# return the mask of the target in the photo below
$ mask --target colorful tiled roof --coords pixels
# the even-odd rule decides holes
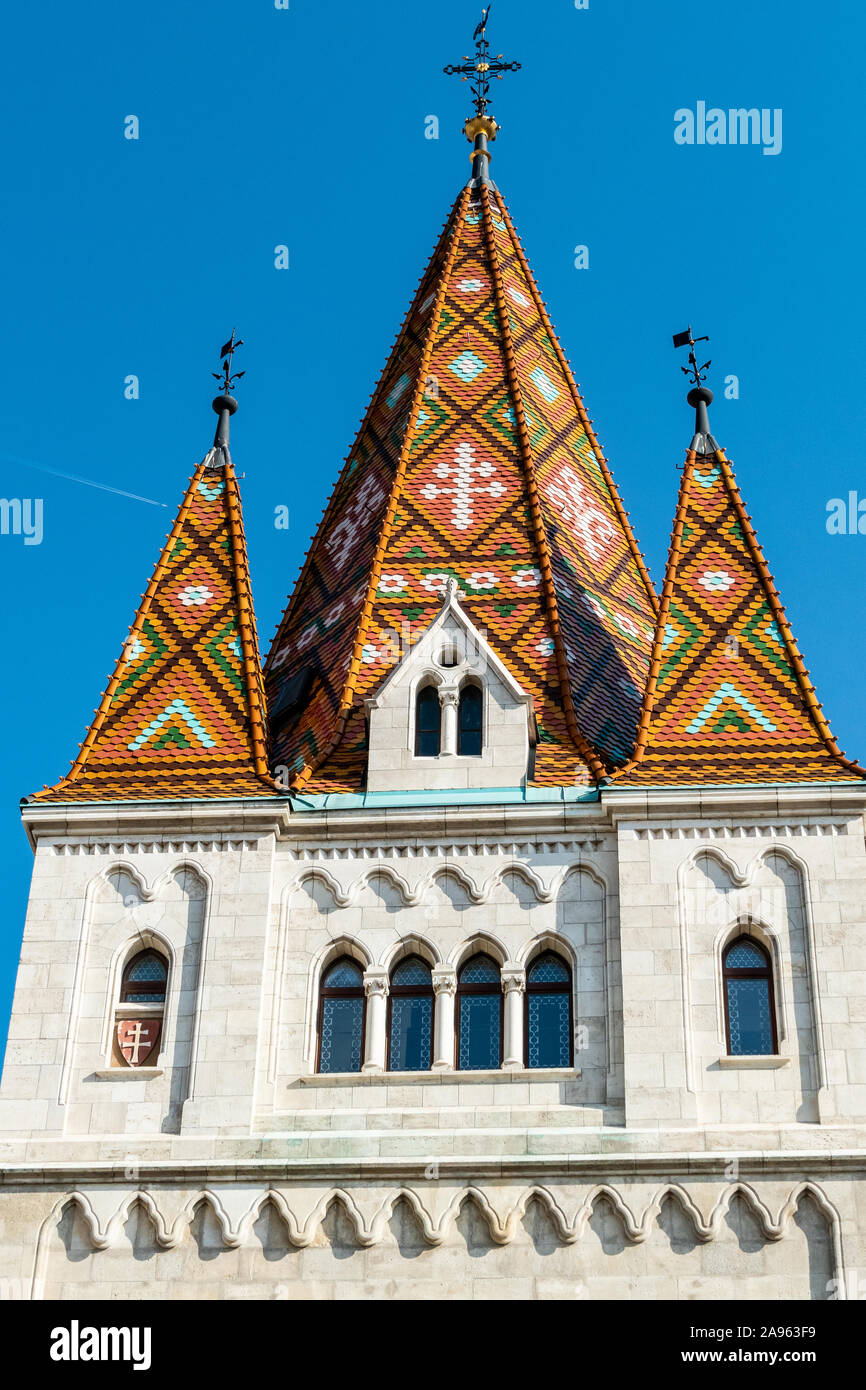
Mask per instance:
[[[549,786],[589,781],[627,760],[633,750],[657,609],[652,585],[571,373],[500,195],[493,187],[468,187],[456,200],[314,540],[265,665],[275,764],[287,767],[295,784],[316,791],[357,790],[365,765],[363,703],[438,613],[444,581],[452,575],[460,582],[463,607],[534,701],[539,730],[535,781]]]
[[[238,486],[228,452],[215,447],[195,471],[100,706],[69,774],[57,785],[37,793],[32,800],[69,801],[254,798],[278,794],[268,770],[263,690]]]
[[[697,453],[690,448],[685,463],[635,757],[613,780],[633,786],[856,780],[866,774],[839,751],[813,689],[743,502],[730,464],[722,450]]]

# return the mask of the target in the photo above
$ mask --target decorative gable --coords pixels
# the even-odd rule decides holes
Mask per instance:
[[[368,790],[372,792],[499,788],[525,785],[536,745],[533,697],[523,690],[461,607],[457,582],[450,578],[445,587],[445,600],[439,613],[417,642],[410,647],[379,691],[366,701],[368,723]]]

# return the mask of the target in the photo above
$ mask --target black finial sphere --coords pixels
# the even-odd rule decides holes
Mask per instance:
[[[226,393],[215,398],[212,403],[213,410],[218,414],[225,410],[231,416],[238,410],[238,403],[236,399]]]
[[[701,403],[708,405],[712,404],[714,397],[712,391],[707,387],[703,386],[693,387],[690,391],[687,398],[688,402],[691,406],[696,407]]]

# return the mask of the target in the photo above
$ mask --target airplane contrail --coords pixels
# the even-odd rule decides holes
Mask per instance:
[[[155,506],[165,508],[167,504],[104,484],[29,461],[11,454],[4,454],[5,458],[13,463],[63,479],[72,481]]]

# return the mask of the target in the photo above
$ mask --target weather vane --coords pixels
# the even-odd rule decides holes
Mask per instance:
[[[681,366],[681,370],[694,381],[695,386],[701,386],[707,371],[711,364],[711,359],[698,367],[695,351],[696,344],[702,341],[710,341],[707,335],[693,339],[690,325],[686,331],[673,335],[673,344],[676,349],[686,346],[690,348],[688,366]]]
[[[235,382],[245,375],[244,371],[232,373],[231,369],[233,353],[243,345],[243,340],[235,340],[235,332],[234,327],[230,340],[222,346],[219,356],[223,359],[222,373],[211,373],[222,384],[224,393],[230,395]]]
[[[504,72],[521,70],[522,65],[517,62],[505,62],[502,54],[491,56],[489,43],[486,38],[486,29],[492,5],[487,5],[473,36],[476,46],[476,54],[474,60],[466,54],[461,65],[449,65],[444,68],[445,75],[461,75],[463,81],[471,81],[476,114],[480,116],[486,116],[490,95],[490,82],[495,77],[500,81]]]

